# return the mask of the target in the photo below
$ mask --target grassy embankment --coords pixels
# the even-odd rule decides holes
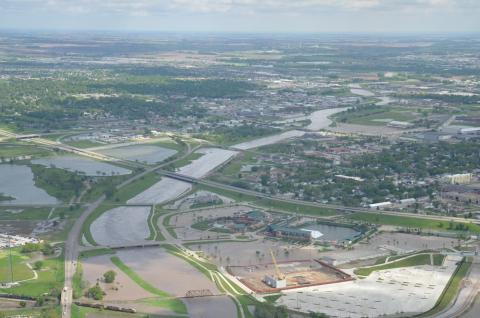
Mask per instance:
[[[389,215],[378,213],[367,213],[359,212],[346,217],[349,219],[357,221],[362,221],[382,225],[389,225],[407,228],[427,230],[442,231],[448,230],[452,224],[454,229],[458,222],[443,221],[420,218],[416,217]],[[470,232],[480,233],[480,225],[469,223],[464,223]]]
[[[46,156],[53,154],[53,152],[43,148],[37,147],[33,145],[29,144],[28,145],[14,142],[9,143],[0,143],[0,158],[6,159],[9,158],[13,158],[21,156],[31,156],[32,158],[36,158]]]
[[[359,268],[354,270],[354,274],[361,276],[369,276],[372,272],[377,271],[399,268],[416,266],[423,265],[431,265],[431,261],[430,254],[421,254],[419,255],[410,256],[410,257],[387,263],[368,267]]]
[[[104,144],[97,142],[89,140],[70,140],[68,141],[62,141],[62,143],[66,144],[73,147],[85,149],[86,148],[96,147]]]
[[[308,205],[308,203],[303,204],[301,203],[292,203],[266,198],[260,198],[256,196],[248,194],[240,193],[230,190],[204,185],[197,185],[194,187],[198,190],[203,190],[213,192],[223,196],[229,197],[238,202],[247,202],[260,207],[281,212],[305,214],[315,216],[329,216],[338,214],[337,210]]]
[[[458,267],[450,279],[448,283],[434,307],[429,311],[416,317],[435,317],[439,313],[446,309],[455,299],[460,289],[462,281],[467,275],[472,264],[472,259],[468,259],[463,261]]]
[[[148,227],[149,225],[150,234],[148,240],[162,241],[166,240],[162,233],[158,226],[158,220],[162,214],[166,212],[160,207],[156,206],[152,209],[148,219]]]

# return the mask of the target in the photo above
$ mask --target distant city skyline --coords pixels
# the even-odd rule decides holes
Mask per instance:
[[[280,33],[290,32],[323,33],[453,33],[464,32],[473,33],[480,32],[480,1],[476,0],[158,0],[139,0],[135,1],[123,0],[0,0],[0,29],[46,30],[107,30],[130,31],[217,32]]]

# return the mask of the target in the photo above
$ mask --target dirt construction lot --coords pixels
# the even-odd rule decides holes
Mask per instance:
[[[170,254],[161,248],[143,248],[134,250],[124,250],[117,252],[117,256],[128,266],[146,281],[155,287],[177,297],[184,297],[189,290],[209,289],[215,295],[220,294],[215,284],[195,268],[186,262],[179,258]]]
[[[350,276],[338,270],[315,261],[293,261],[289,262],[278,263],[278,268],[286,277],[287,283],[287,287],[282,289],[288,289],[346,281],[351,279]],[[262,293],[274,292],[279,290],[266,285],[263,281],[266,275],[272,276],[275,272],[275,266],[271,263],[258,265],[237,267],[233,266],[227,269],[229,273],[235,276],[251,290]]]

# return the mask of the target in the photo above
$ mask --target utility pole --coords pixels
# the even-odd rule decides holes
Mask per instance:
[[[13,278],[14,280],[13,271],[13,264],[12,260],[11,243],[11,237],[9,234],[8,238],[9,242],[9,254],[10,270],[11,282],[13,285]]]

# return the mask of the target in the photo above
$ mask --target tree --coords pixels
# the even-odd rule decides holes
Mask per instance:
[[[112,271],[114,270],[109,270],[103,274],[104,280],[107,283],[113,283],[115,279],[116,275],[116,272]]]
[[[96,300],[102,300],[104,295],[105,295],[104,291],[101,288],[98,283],[96,285],[88,289],[86,293],[85,294],[86,297],[95,299]]]
[[[288,317],[288,313],[285,307],[282,306],[276,307],[272,304],[266,303],[260,303],[262,304],[258,304],[255,308],[254,315],[255,318],[286,318]]]
[[[43,261],[39,260],[35,262],[33,268],[36,270],[40,270],[43,266],[44,265]]]
[[[42,307],[45,303],[45,297],[43,296],[41,296],[37,298],[36,301],[35,306],[40,307]]]

